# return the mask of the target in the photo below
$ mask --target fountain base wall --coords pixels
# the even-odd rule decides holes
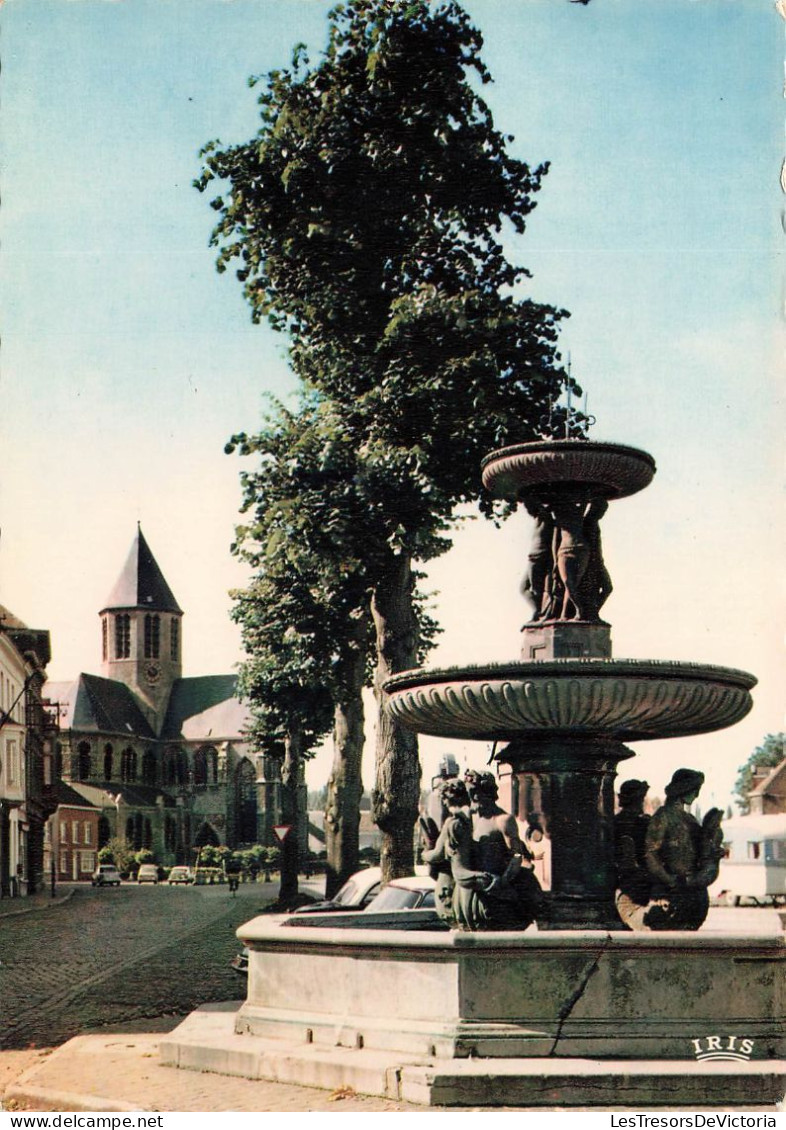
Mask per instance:
[[[507,1105],[720,1104],[776,1102],[783,1094],[783,940],[778,936],[747,938],[715,933],[654,935],[603,933],[456,934],[274,926],[262,916],[237,931],[251,949],[248,995],[229,1030],[226,1020],[195,1015],[161,1042],[162,1062],[183,1067],[329,1087],[351,1085],[358,1090],[423,1103]],[[697,1056],[715,1051],[739,1055],[739,1061],[702,1062]]]
[[[780,1018],[786,1015],[783,975],[786,952],[781,937],[743,938],[704,932],[638,935],[625,932],[440,933],[268,926],[262,917],[242,927],[238,934],[250,948],[248,995],[237,1019],[237,1031],[266,1036],[299,1037],[308,1042],[448,1057],[587,1056],[596,1058],[695,1059],[694,1039],[727,1034],[752,1041],[757,1058],[773,1058],[785,1052]]]

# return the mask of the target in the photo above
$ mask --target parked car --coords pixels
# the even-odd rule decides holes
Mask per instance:
[[[249,954],[248,946],[243,946],[240,952],[231,960],[230,965],[235,972],[242,976],[247,976],[248,972]]]
[[[92,876],[91,882],[93,886],[115,885],[119,886],[121,882],[121,877],[115,865],[113,864],[102,864],[97,867]]]
[[[137,883],[151,882],[154,884],[158,884],[158,868],[156,864],[141,864],[137,874]]]
[[[182,866],[178,865],[171,868],[167,881],[170,885],[183,883],[186,884],[193,884],[194,880],[194,874],[188,866]]]
[[[298,908],[291,913],[298,915],[305,914],[339,912],[354,910],[364,910],[375,897],[380,893],[382,886],[381,868],[376,866],[363,869],[353,874],[331,899],[308,904]],[[416,868],[416,877],[428,876],[428,867],[419,864]]]
[[[293,914],[329,913],[334,911],[363,910],[381,889],[381,867],[370,867],[354,873],[331,899],[311,903],[296,909]]]
[[[366,872],[356,873],[344,887],[348,887],[361,876],[373,880],[370,887],[372,897],[362,907],[355,905],[336,906],[333,899],[328,903],[312,904],[291,913],[277,916],[271,925],[331,927],[336,923],[343,928],[406,929],[423,930],[427,929],[442,930],[446,928],[435,915],[435,882],[426,873],[393,880],[380,891],[381,877],[379,868],[369,868],[376,874],[369,877]],[[231,968],[241,976],[248,975],[249,949],[244,945],[241,950],[230,962]],[[308,919],[300,921],[302,913],[310,914]],[[373,921],[363,921],[370,915]]]
[[[379,892],[365,908],[364,913],[369,914],[392,911],[406,911],[422,908],[435,908],[435,881],[428,876],[416,875],[393,880]]]

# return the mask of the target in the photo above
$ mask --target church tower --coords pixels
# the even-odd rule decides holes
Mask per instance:
[[[100,612],[102,639],[102,675],[126,684],[140,700],[155,731],[160,732],[173,684],[182,675],[182,612],[139,528],[123,569],[104,607]]]

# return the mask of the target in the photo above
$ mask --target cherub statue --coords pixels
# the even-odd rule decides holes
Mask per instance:
[[[423,851],[423,858],[436,872],[437,889],[436,902],[438,913],[455,928],[469,930],[525,929],[533,921],[542,899],[541,889],[531,869],[529,854],[521,843],[515,819],[496,804],[497,790],[493,775],[469,773],[469,791],[464,781],[450,780],[443,785],[443,796],[448,813],[435,845]]]
[[[701,772],[684,768],[676,771],[665,790],[666,802],[652,817],[647,829],[645,845],[645,862],[652,879],[652,896],[654,904],[644,917],[646,928],[657,930],[695,930],[705,921],[709,905],[707,888],[717,876],[719,862],[722,852],[721,811],[711,808],[702,825],[687,809],[696,800],[705,778]]]

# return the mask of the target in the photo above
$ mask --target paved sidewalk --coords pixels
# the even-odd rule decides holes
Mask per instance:
[[[18,1059],[15,1067],[22,1073],[6,1087],[0,1109],[11,1110],[107,1112],[255,1112],[409,1113],[486,1111],[490,1113],[531,1110],[539,1112],[596,1109],[581,1107],[450,1107],[428,1107],[357,1094],[350,1089],[333,1092],[262,1080],[253,1080],[161,1066],[157,1050],[162,1033],[173,1028],[173,1018],[162,1019],[159,1032],[101,1034],[76,1037],[56,1050],[39,1050],[26,1053],[0,1053],[0,1089],[2,1085],[4,1058],[9,1055],[27,1057],[26,1062]],[[680,1106],[680,1111],[701,1110],[717,1114],[729,1111],[734,1113],[775,1112],[776,1107],[752,1105],[738,1108]],[[638,1108],[620,1105],[606,1111],[630,1111]],[[647,1107],[647,1111],[669,1111],[671,1107]],[[156,1022],[146,1021],[149,1030]]]
[[[344,1092],[332,1092],[284,1084],[188,1071],[159,1065],[158,1054],[159,1031],[133,1034],[92,1035],[78,1036],[54,1051],[31,1051],[27,1053],[0,1053],[0,1068],[5,1055],[16,1055],[20,1075],[7,1086],[3,1096],[2,1109],[108,1112],[153,1111],[215,1112],[422,1111],[422,1107]],[[161,1025],[170,1031],[175,1023],[170,1016]]]
[[[32,895],[0,899],[0,919],[26,914],[35,911],[42,911],[61,904],[69,900],[73,895],[77,885],[61,883],[57,885],[54,898],[49,890],[36,893]]]

